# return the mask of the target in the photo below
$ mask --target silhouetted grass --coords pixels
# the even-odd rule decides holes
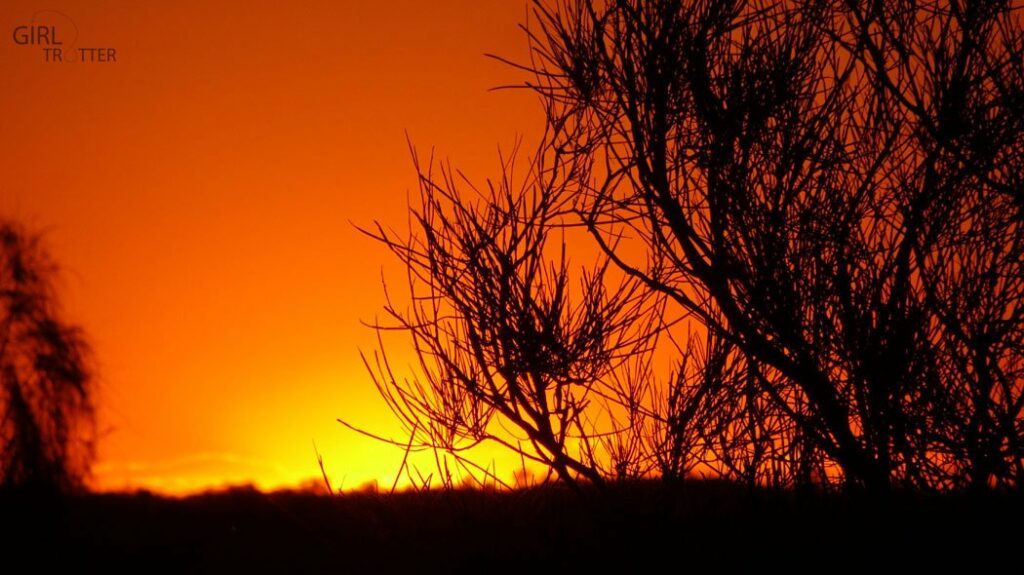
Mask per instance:
[[[726,483],[692,482],[673,490],[653,481],[611,485],[606,493],[586,493],[584,498],[556,485],[503,494],[476,490],[383,494],[369,492],[332,496],[287,492],[267,494],[241,489],[177,499],[144,494],[97,494],[44,503],[11,497],[1,499],[6,525],[17,527],[5,539],[5,557],[23,557],[39,567],[65,567],[80,572],[120,571],[145,572],[381,572],[385,573],[466,572],[635,571],[706,572],[708,568],[748,571],[770,565],[788,572],[846,572],[885,567],[919,569],[968,561],[976,567],[1007,561],[1013,566],[1020,539],[1021,496],[1010,494],[924,496],[897,494],[887,499],[748,490]]]

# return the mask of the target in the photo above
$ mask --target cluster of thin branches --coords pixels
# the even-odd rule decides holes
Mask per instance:
[[[876,490],[982,488],[1024,485],[1024,30],[1020,6],[1005,1],[901,0],[892,2],[724,0],[570,1],[535,5],[525,29],[532,45],[528,86],[543,101],[548,131],[520,186],[508,161],[500,181],[478,191],[451,171],[418,164],[421,196],[406,237],[373,231],[408,267],[412,307],[386,309],[413,338],[424,378],[400,383],[384,361],[374,364],[380,391],[413,433],[412,444],[451,453],[483,441],[497,441],[549,467],[565,482],[658,474],[673,481],[700,472],[756,484],[793,486],[844,484]],[[569,267],[564,238],[582,236],[601,254],[594,267],[578,274]]]
[[[396,376],[384,348],[365,361],[383,398],[405,426],[410,440],[398,443],[409,451],[432,450],[454,458],[464,470],[498,478],[461,454],[484,442],[497,442],[548,468],[562,480],[574,484],[578,478],[601,483],[597,438],[593,433],[593,404],[606,401],[607,393],[597,387],[635,358],[648,353],[658,335],[654,325],[660,300],[647,298],[640,283],[624,276],[617,283],[610,277],[607,257],[574,273],[567,252],[566,234],[574,233],[565,224],[573,209],[565,183],[575,181],[585,166],[576,155],[552,154],[530,162],[522,179],[516,172],[517,149],[502,164],[503,177],[480,190],[449,167],[436,168],[433,159],[422,165],[412,152],[419,176],[419,203],[410,212],[409,233],[401,236],[380,226],[364,231],[387,246],[407,269],[409,307],[399,308],[388,293],[385,311],[392,323],[378,324],[378,330],[399,329],[410,335],[419,364],[418,374],[403,380]],[[450,482],[451,475],[439,458],[437,471],[442,482]]]

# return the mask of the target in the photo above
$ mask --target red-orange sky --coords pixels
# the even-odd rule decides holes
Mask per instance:
[[[385,250],[353,229],[377,219],[403,227],[407,190],[416,187],[404,132],[422,149],[433,147],[478,179],[495,173],[498,146],[510,147],[517,134],[536,135],[542,118],[534,97],[524,91],[487,91],[522,76],[483,53],[522,59],[528,48],[520,24],[528,8],[521,0],[225,2],[198,0],[172,2],[7,0],[0,7],[0,112],[0,211],[44,230],[52,254],[64,269],[61,290],[68,317],[85,328],[94,347],[100,376],[101,438],[95,481],[98,488],[142,487],[176,492],[248,481],[264,488],[292,485],[318,475],[312,442],[317,442],[333,480],[348,489],[371,479],[391,483],[402,453],[348,432],[335,421],[339,416],[390,434],[395,429],[360,361],[358,349],[373,350],[375,335],[359,321],[373,319],[383,301],[380,274],[401,277]],[[42,45],[17,45],[13,29],[34,22],[54,26],[65,47],[115,48],[116,62],[47,63]]]

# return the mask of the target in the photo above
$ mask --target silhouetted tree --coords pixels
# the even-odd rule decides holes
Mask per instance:
[[[1024,147],[1024,39],[1019,8],[1009,2],[913,1],[619,1],[536,4],[530,86],[547,101],[548,123],[569,128],[554,146],[575,151],[603,169],[594,181],[578,180],[582,218],[606,253],[623,270],[674,302],[744,355],[746,376],[734,380],[728,401],[771,406],[791,422],[748,447],[754,451],[790,444],[787,475],[795,481],[813,469],[874,490],[898,484],[930,488],[1020,482],[1023,390],[1021,380],[1022,151]],[[629,260],[610,240],[627,233],[644,239],[644,258]],[[741,384],[754,395],[734,393]]]
[[[526,430],[548,464],[592,478],[657,473],[669,480],[706,472],[752,484],[858,486],[882,492],[895,486],[934,489],[1024,485],[1024,118],[1024,9],[1008,1],[912,0],[885,2],[838,0],[568,0],[536,3],[525,28],[532,47],[525,86],[541,96],[548,132],[540,148],[532,186],[512,188],[507,167],[500,186],[472,199],[457,192],[450,169],[439,182],[421,173],[424,208],[413,217],[421,236],[400,242],[378,233],[410,269],[410,279],[431,286],[427,297],[414,294],[414,312],[399,323],[415,334],[420,357],[444,366],[426,385],[397,386],[389,372],[377,384],[414,430],[430,422],[448,431],[469,420],[467,437],[480,438],[495,409]],[[579,311],[567,302],[564,256],[546,274],[544,239],[565,226],[583,226],[606,258],[582,285]],[[567,428],[604,448],[601,457],[564,455]],[[613,346],[618,361],[613,369],[604,348],[609,326],[621,326],[638,347]],[[582,424],[583,404],[596,394],[607,425]],[[629,324],[616,318],[646,306],[660,317]],[[626,291],[604,287],[610,268],[634,282]]]
[[[52,282],[57,269],[41,246],[39,237],[8,221],[0,221],[0,487],[66,491],[81,487],[93,457],[93,387],[87,359],[88,350],[79,329],[61,322]]]

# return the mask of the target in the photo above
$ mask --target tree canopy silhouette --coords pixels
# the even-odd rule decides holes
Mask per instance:
[[[1020,486],[1024,480],[1024,94],[1024,32],[1020,7],[1009,1],[901,0],[896,2],[724,0],[535,1],[526,29],[532,59],[511,65],[532,75],[523,85],[541,96],[548,130],[537,156],[573,158],[557,193],[615,269],[643,286],[647,298],[667,300],[662,320],[643,324],[667,335],[677,360],[652,367],[666,378],[641,377],[609,393],[611,413],[627,413],[630,423],[597,432],[640,446],[626,451],[637,467],[676,477],[695,468],[729,478],[782,485],[841,484],[877,490]],[[462,272],[477,279],[502,269],[485,258]],[[448,345],[463,345],[479,335],[472,331],[442,334]],[[470,299],[508,302],[484,284]],[[450,229],[427,219],[424,231],[454,240]],[[440,346],[430,359],[450,362],[449,348]],[[673,338],[683,323],[701,337]],[[535,341],[530,330],[515,329],[509,337]],[[503,238],[514,217],[487,233]]]
[[[10,221],[0,221],[0,487],[66,491],[80,488],[92,462],[94,426],[93,383],[88,363],[88,349],[80,329],[61,321],[53,284],[56,268],[41,245],[39,237]]]

